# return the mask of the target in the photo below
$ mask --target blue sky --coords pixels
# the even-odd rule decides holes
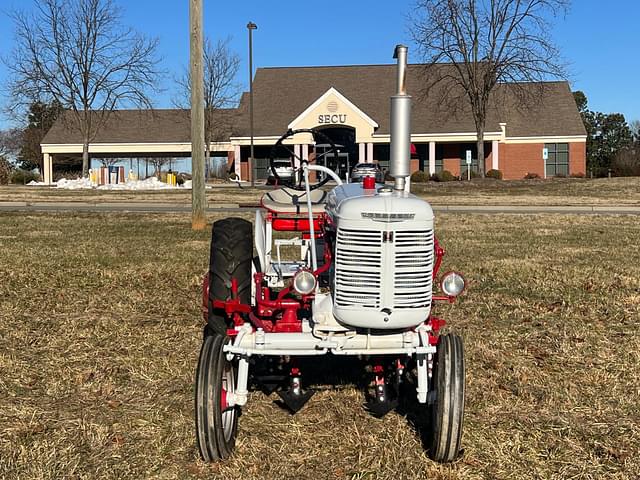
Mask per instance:
[[[248,85],[248,47],[246,23],[251,20],[259,26],[254,33],[254,66],[288,66],[392,63],[393,46],[398,43],[406,43],[411,47],[408,16],[412,13],[413,0],[384,1],[380,0],[326,0],[322,2],[264,1],[248,1],[218,2],[203,0],[205,5],[205,31],[213,39],[231,37],[231,48],[238,52],[243,62],[238,80],[244,85]],[[558,19],[552,34],[566,59],[571,63],[571,88],[585,91],[591,109],[606,112],[622,112],[628,120],[640,120],[640,52],[638,48],[638,19],[640,15],[640,3],[636,0],[575,0],[567,17]],[[188,0],[119,0],[125,11],[125,22],[150,36],[159,37],[163,67],[169,72],[164,81],[165,92],[155,98],[157,107],[170,107],[173,94],[171,79],[188,64]],[[5,13],[13,8],[30,8],[31,0],[0,0],[0,55],[7,56],[13,43],[12,23]],[[0,63],[0,85],[6,81],[6,67]],[[12,119],[2,118],[0,128],[9,124]],[[414,51],[410,50],[410,61],[418,61]]]

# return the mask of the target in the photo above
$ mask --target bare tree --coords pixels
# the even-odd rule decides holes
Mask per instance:
[[[20,150],[22,145],[23,131],[13,127],[12,129],[0,130],[0,157],[11,157],[15,158]]]
[[[37,101],[57,101],[69,112],[65,117],[81,135],[83,144],[83,175],[87,175],[89,163],[89,145],[114,109],[130,105],[151,108],[151,103],[146,91],[155,89],[157,74],[157,39],[148,39],[121,24],[122,13],[112,0],[36,0],[34,13],[16,12],[12,14],[16,30],[16,44],[7,65],[11,73],[10,91],[15,108]]]
[[[113,157],[103,157],[98,159],[103,167],[115,166],[113,165],[115,165],[119,162],[123,160],[124,159]]]
[[[523,101],[530,101],[531,89],[526,90],[522,82],[539,82],[552,78],[565,78],[566,72],[557,48],[549,37],[551,19],[568,8],[570,0],[418,0],[417,5],[418,16],[413,23],[413,36],[426,63],[427,92],[437,84],[443,84],[439,94],[452,96],[457,91],[468,99],[476,128],[479,172],[482,177],[485,173],[484,154],[484,136],[488,107],[496,85],[501,82],[511,82],[510,92]],[[437,63],[448,62],[452,67],[447,69],[439,68]]]
[[[233,119],[231,112],[225,109],[234,106],[240,94],[240,86],[236,81],[236,77],[240,63],[240,57],[229,49],[229,38],[217,41],[215,45],[207,38],[204,44],[204,91],[206,163],[209,167],[211,154],[210,147],[211,143],[223,140],[232,127]],[[190,103],[191,83],[189,71],[187,70],[182,77],[177,80],[180,90],[176,105],[181,108],[187,108]]]
[[[146,160],[153,165],[154,169],[153,177],[154,176],[160,177],[161,172],[164,165],[170,164],[174,159],[170,157],[150,157],[146,159]]]
[[[640,146],[640,120],[634,120],[630,122],[630,127],[633,137],[635,143],[639,146]]]

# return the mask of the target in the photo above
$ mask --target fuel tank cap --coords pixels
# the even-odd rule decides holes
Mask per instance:
[[[393,192],[393,188],[389,186],[386,185],[379,187],[377,191],[379,195],[389,195]]]

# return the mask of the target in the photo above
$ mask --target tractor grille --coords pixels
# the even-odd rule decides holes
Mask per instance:
[[[417,308],[429,306],[431,301],[432,285],[433,239],[433,233],[430,229],[422,231],[395,231],[395,249],[394,290],[393,295],[395,308]]]
[[[337,237],[335,267],[335,301],[337,306],[356,306],[379,309],[381,301],[382,242],[382,232],[346,229],[338,229]]]
[[[335,261],[335,304],[340,307],[361,307],[379,310],[386,307],[393,309],[428,307],[431,301],[433,250],[433,230],[387,231],[389,232],[338,228]]]

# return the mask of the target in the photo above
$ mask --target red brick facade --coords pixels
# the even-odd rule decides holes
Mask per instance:
[[[501,149],[500,162],[500,169],[503,173],[503,179],[522,179],[529,173],[535,173],[544,178],[544,162],[542,156],[542,152],[544,147],[544,143],[533,143],[513,144],[504,144],[505,149]],[[504,151],[504,156],[501,152]]]
[[[541,179],[545,175],[542,154],[545,143],[499,143],[499,169],[503,174],[504,180],[513,180],[522,179],[529,173],[536,173]],[[569,142],[569,175],[586,174],[586,142]],[[443,160],[443,170],[447,170],[457,177],[461,174],[460,144],[454,143],[443,144],[442,152]],[[493,165],[493,153],[488,147],[489,152],[485,158],[485,171],[491,170]],[[245,158],[241,163],[241,177],[247,180],[248,168],[247,162]],[[411,172],[419,171],[419,160],[412,158],[410,166]],[[230,157],[229,166],[233,157],[233,152],[229,152]],[[428,171],[428,161],[425,161],[425,171]],[[313,160],[313,153],[310,153],[310,160]]]
[[[581,174],[586,174],[586,142],[577,142],[569,144],[569,171],[570,175]]]

